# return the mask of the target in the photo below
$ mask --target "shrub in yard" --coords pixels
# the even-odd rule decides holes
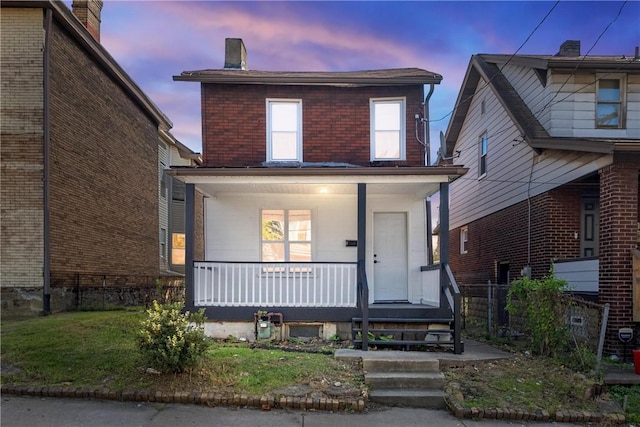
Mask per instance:
[[[152,307],[146,310],[147,316],[141,323],[141,329],[138,334],[138,344],[144,359],[151,367],[163,372],[177,373],[196,366],[209,346],[205,338],[203,325],[205,320],[204,310],[200,309],[197,313],[182,312],[183,304],[177,303],[161,305],[154,299]]]
[[[554,355],[568,345],[569,333],[565,317],[565,311],[563,295],[568,286],[566,281],[555,277],[552,271],[549,275],[539,280],[530,279],[526,277],[513,281],[510,287],[507,299],[507,310],[510,314],[523,317],[527,331],[531,336],[535,353],[542,355]]]

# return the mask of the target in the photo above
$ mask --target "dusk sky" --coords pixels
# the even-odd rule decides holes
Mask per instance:
[[[270,71],[347,71],[392,68],[419,67],[443,75],[443,82],[437,87],[430,103],[432,154],[437,148],[439,131],[445,132],[471,55],[479,53],[513,54],[524,44],[518,54],[555,54],[564,40],[581,40],[582,55],[634,55],[635,46],[640,46],[640,2],[600,1],[504,1],[500,2],[426,1],[393,2],[375,1],[341,2],[307,1],[303,2],[141,1],[105,1],[102,11],[101,42],[119,64],[174,124],[171,132],[183,143],[196,152],[201,152],[200,83],[174,82],[172,77],[184,71],[223,68],[225,37],[242,38],[248,51],[248,69]]]

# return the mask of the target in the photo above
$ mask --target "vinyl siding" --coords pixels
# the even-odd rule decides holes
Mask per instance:
[[[612,162],[612,156],[593,153],[585,153],[548,150],[539,155],[519,138],[519,134],[515,126],[498,100],[488,89],[483,89],[474,97],[455,149],[462,153],[456,162],[470,168],[469,172],[451,185],[450,206],[450,229],[454,229],[519,202],[535,196],[585,175],[591,173]],[[487,172],[485,177],[478,179],[478,143],[480,135],[486,131],[488,135]],[[480,115],[480,101],[485,100],[486,111],[484,115]],[[481,82],[478,86],[478,91],[485,85]]]
[[[237,196],[227,194],[205,199],[205,259],[212,261],[237,261],[256,262],[260,260],[259,220],[260,210],[264,208],[289,209],[312,209],[312,244],[313,262],[357,262],[357,247],[346,247],[345,240],[357,240],[357,197],[342,195],[329,198],[312,195],[290,194],[245,194]],[[421,266],[426,264],[427,247],[425,241],[426,229],[425,200],[396,195],[376,195],[369,198],[367,204],[367,271],[372,298],[375,290],[375,279],[372,274],[373,268],[373,212],[407,212],[408,256],[408,296],[410,301],[419,302],[423,295]]]

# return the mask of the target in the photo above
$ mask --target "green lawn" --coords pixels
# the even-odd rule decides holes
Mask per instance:
[[[221,391],[234,393],[264,394],[282,387],[310,383],[327,384],[338,382],[359,387],[362,381],[360,369],[333,359],[332,355],[289,352],[277,350],[251,348],[249,344],[211,342],[204,361],[197,369],[181,374],[152,375],[148,373],[139,356],[136,341],[136,332],[146,313],[141,309],[123,311],[66,313],[23,320],[2,320],[0,333],[2,366],[19,369],[3,369],[2,384],[46,385],[50,386],[69,385],[92,388],[104,387],[116,390],[137,389],[200,391]]]

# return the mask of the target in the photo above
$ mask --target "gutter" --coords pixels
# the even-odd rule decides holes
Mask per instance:
[[[51,312],[51,299],[50,286],[51,282],[50,259],[51,247],[50,236],[50,130],[50,98],[49,94],[50,82],[51,30],[52,32],[52,9],[45,9],[44,38],[43,67],[43,258],[43,314],[48,316]]]

